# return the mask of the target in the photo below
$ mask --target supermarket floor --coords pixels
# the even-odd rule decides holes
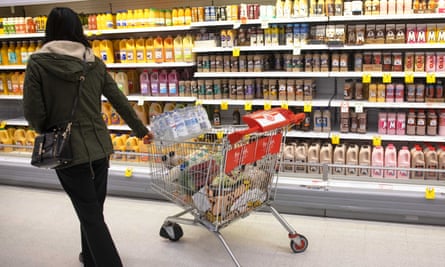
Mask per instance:
[[[350,220],[292,215],[284,215],[288,222],[309,239],[309,249],[300,255],[291,252],[286,231],[271,214],[259,212],[234,222],[221,231],[227,242],[243,266],[293,266],[328,267],[333,266],[350,267],[398,267],[445,266],[445,228],[436,226],[414,225]],[[0,266],[17,267],[76,267],[81,266],[77,258],[79,251],[79,226],[68,198],[63,192],[0,185]],[[215,236],[204,228],[190,225],[183,225],[184,235],[179,242],[171,242],[159,237],[159,230],[164,218],[179,212],[180,208],[168,202],[162,202],[114,197],[109,196],[106,203],[105,216],[123,261],[125,267],[172,266],[199,267],[204,266],[233,266],[231,259]]]

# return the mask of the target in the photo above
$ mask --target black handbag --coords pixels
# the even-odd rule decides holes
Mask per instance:
[[[77,93],[76,97],[75,97],[71,113],[71,119],[66,123],[53,127],[36,137],[33,149],[31,161],[31,165],[42,168],[52,169],[62,167],[72,162],[73,158],[71,139],[71,135],[72,119],[76,110],[82,82],[85,77],[85,68],[84,73],[80,76]]]

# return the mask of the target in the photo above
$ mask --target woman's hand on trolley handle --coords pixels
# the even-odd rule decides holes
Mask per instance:
[[[143,143],[145,144],[149,144],[153,141],[154,137],[153,133],[151,131],[147,133],[142,139],[143,139]]]

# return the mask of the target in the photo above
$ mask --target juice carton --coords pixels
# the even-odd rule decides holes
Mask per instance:
[[[126,73],[122,71],[118,71],[115,76],[115,80],[119,89],[126,95],[129,95],[129,90],[128,77]]]
[[[426,168],[428,169],[432,169],[434,171],[427,171],[425,174],[425,179],[428,180],[437,180],[438,178],[438,173],[434,170],[437,170],[439,168],[439,164],[438,159],[437,152],[434,147],[430,147],[430,149],[426,152],[424,153],[425,157]]]
[[[145,40],[146,62],[148,63],[151,63],[155,62],[155,55],[154,57],[155,52],[154,47],[154,38],[150,37]]]
[[[175,59],[174,50],[173,38],[171,36],[167,36],[164,40],[163,42],[164,52],[164,61],[167,62],[174,62]]]
[[[128,154],[126,156],[127,161],[138,162],[140,157],[139,155],[131,154],[134,153],[139,153],[139,147],[138,138],[133,136],[128,138],[125,143],[125,149]]]
[[[132,38],[131,38],[127,40],[126,45],[126,63],[135,63],[136,61],[136,47],[135,40]]]

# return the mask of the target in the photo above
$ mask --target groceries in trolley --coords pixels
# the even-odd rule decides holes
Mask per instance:
[[[199,106],[191,106],[163,113],[154,117],[150,126],[157,140],[186,140],[197,136],[212,128],[206,110],[202,106],[198,105]]]

